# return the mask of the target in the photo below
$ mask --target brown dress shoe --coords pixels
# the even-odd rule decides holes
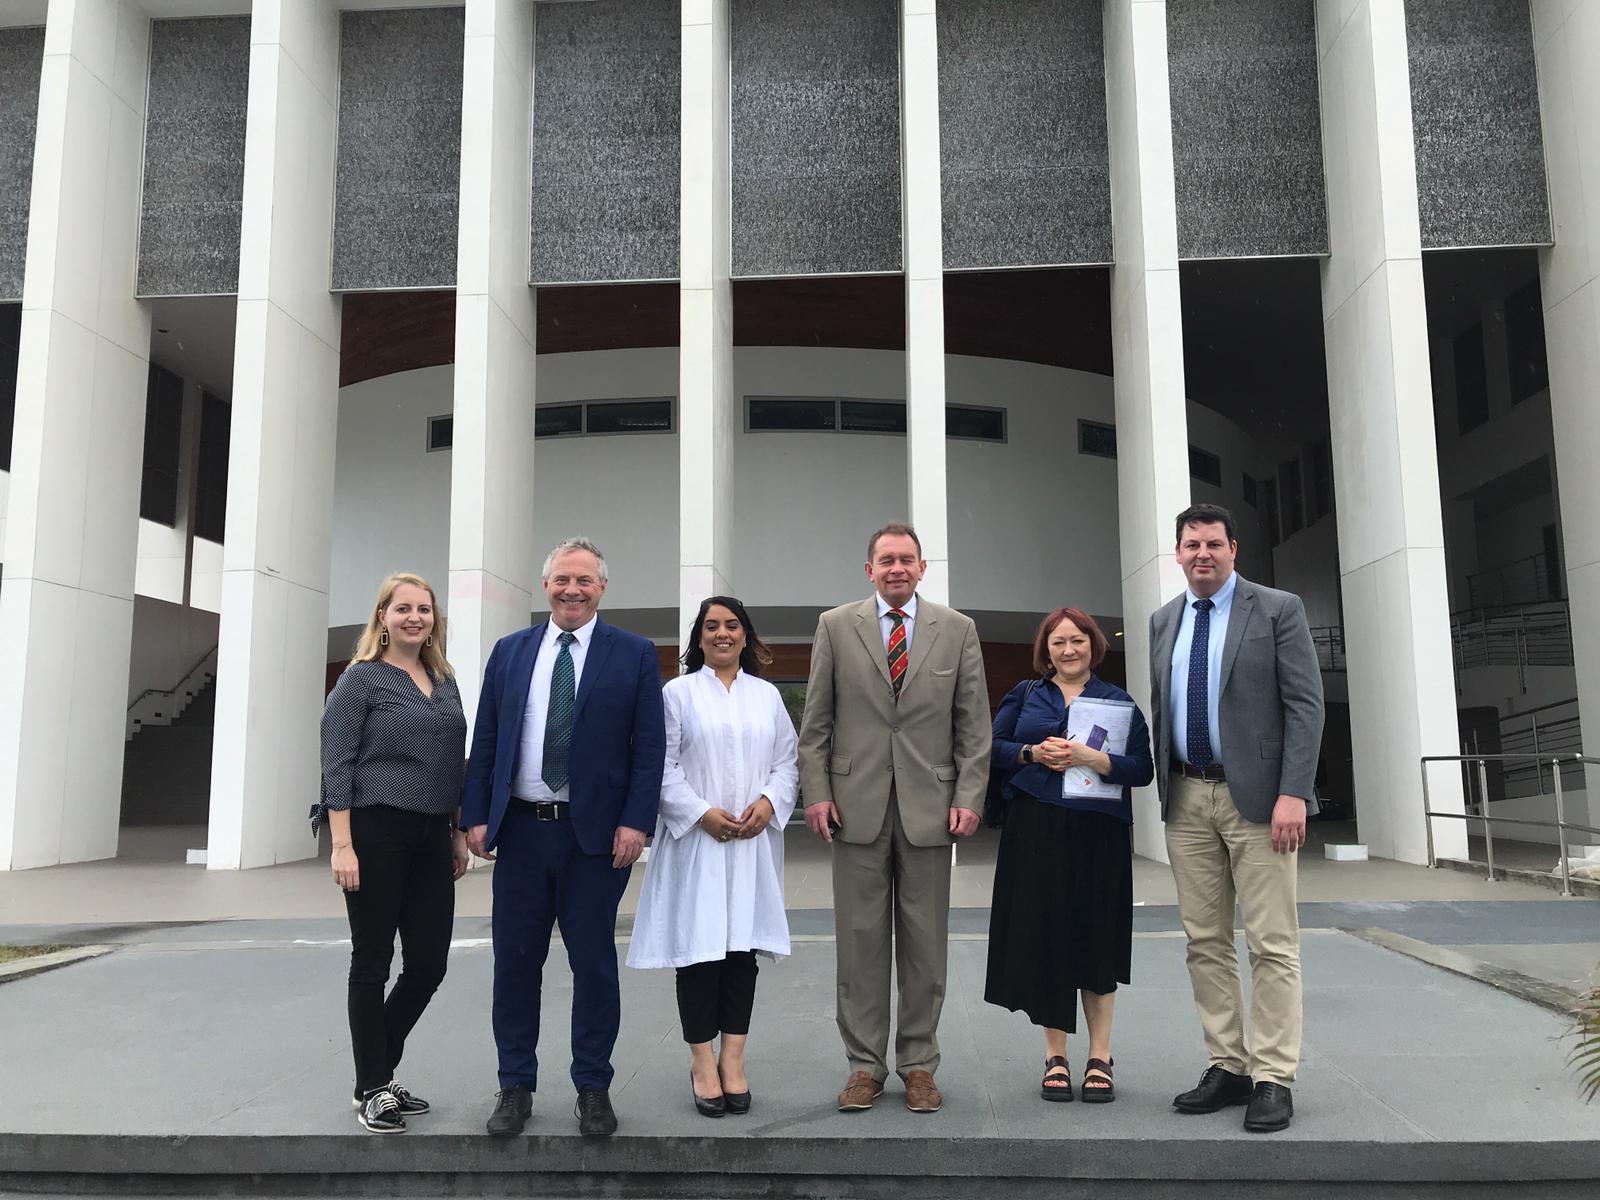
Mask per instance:
[[[856,1071],[850,1075],[845,1088],[838,1096],[838,1111],[863,1111],[871,1108],[875,1100],[883,1094],[884,1088],[883,1081],[875,1080],[868,1071]]]
[[[905,1076],[906,1103],[909,1110],[915,1112],[938,1112],[942,1104],[942,1095],[934,1082],[932,1074],[925,1070],[912,1070]]]

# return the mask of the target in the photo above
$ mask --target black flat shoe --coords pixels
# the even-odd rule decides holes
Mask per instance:
[[[579,1089],[575,1103],[575,1114],[579,1123],[579,1131],[582,1136],[608,1136],[615,1133],[618,1126],[617,1119],[606,1089],[589,1087]]]
[[[750,1111],[752,1101],[751,1092],[747,1090],[740,1093],[730,1093],[724,1092],[723,1096],[726,1112],[730,1115],[744,1115]]]
[[[1271,1083],[1257,1083],[1246,1112],[1244,1127],[1247,1131],[1260,1133],[1280,1131],[1289,1127],[1293,1117],[1293,1107],[1291,1089],[1283,1085]]]
[[[487,1122],[487,1132],[494,1137],[510,1137],[521,1133],[531,1113],[532,1091],[525,1087],[516,1086],[499,1091],[496,1106]]]
[[[1250,1076],[1236,1074],[1214,1065],[1207,1068],[1194,1089],[1176,1096],[1172,1103],[1177,1110],[1186,1114],[1198,1114],[1213,1113],[1225,1107],[1250,1103],[1255,1090]]]
[[[696,1111],[703,1116],[711,1118],[720,1118],[728,1111],[726,1103],[727,1097],[725,1093],[712,1098],[704,1098],[695,1093],[693,1076],[691,1071],[691,1094]]]

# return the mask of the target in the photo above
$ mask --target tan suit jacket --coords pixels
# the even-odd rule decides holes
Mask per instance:
[[[955,610],[919,597],[907,669],[897,704],[890,678],[875,596],[823,613],[816,632],[799,751],[803,798],[807,807],[831,800],[839,810],[842,841],[859,845],[874,842],[885,824],[892,784],[906,838],[916,846],[949,844],[949,810],[955,806],[982,813],[990,762],[991,722],[980,643],[972,619]]]

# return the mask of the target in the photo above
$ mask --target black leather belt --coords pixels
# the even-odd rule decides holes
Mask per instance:
[[[1226,772],[1221,764],[1211,764],[1202,769],[1176,759],[1172,759],[1171,764],[1171,771],[1182,775],[1188,778],[1210,782],[1226,782],[1227,778]]]
[[[513,797],[528,810],[535,820],[548,822],[568,820],[570,804],[561,802],[528,800],[518,797]]]

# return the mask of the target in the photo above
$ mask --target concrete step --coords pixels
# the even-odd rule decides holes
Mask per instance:
[[[1560,892],[1563,886],[1561,875],[1550,871],[1504,866],[1497,864],[1492,877],[1497,880],[1513,880]],[[1483,863],[1457,859],[1439,858],[1435,863],[1441,868],[1485,878],[1489,877],[1488,866]],[[1600,899],[1600,881],[1575,877],[1570,879],[1571,895]],[[1555,857],[1556,850],[1552,846],[1550,856]]]
[[[1034,1138],[824,1137],[762,1136],[758,1125],[751,1136],[720,1133],[697,1137],[624,1136],[595,1140],[553,1134],[509,1139],[431,1135],[417,1130],[389,1138],[354,1132],[321,1136],[206,1136],[172,1137],[0,1134],[0,1190],[142,1195],[371,1196],[517,1195],[738,1200],[757,1197],[979,1200],[1083,1196],[1198,1197],[1341,1194],[1389,1198],[1425,1196],[1592,1197],[1600,1146],[1595,1140],[1532,1142],[1430,1141],[1332,1142],[1309,1131],[1235,1140],[1112,1138],[1053,1141]]]

